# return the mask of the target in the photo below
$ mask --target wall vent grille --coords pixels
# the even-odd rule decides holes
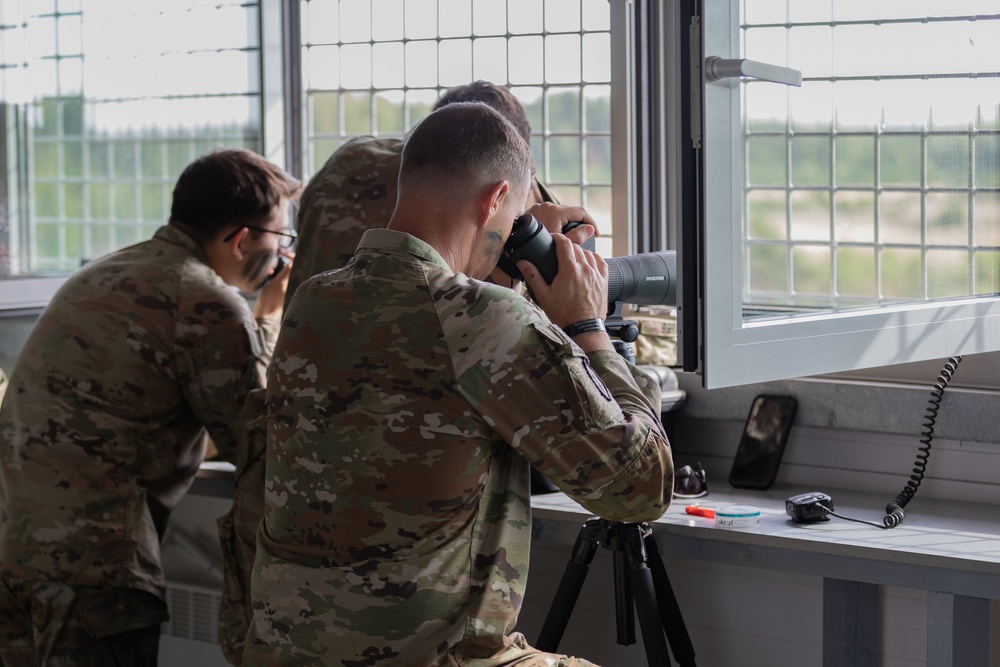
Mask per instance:
[[[171,583],[167,585],[167,601],[171,620],[164,624],[162,631],[164,635],[211,643],[218,645],[218,617],[222,594],[215,590],[183,584]]]

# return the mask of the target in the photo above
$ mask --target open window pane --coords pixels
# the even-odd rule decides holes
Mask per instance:
[[[795,9],[797,3],[775,3],[770,12],[751,0],[704,3],[704,56],[758,61],[802,71],[801,88],[749,77],[705,82],[704,286],[705,320],[703,362],[706,386],[723,386],[1000,349],[1000,284],[994,270],[1000,219],[994,214],[1000,158],[996,118],[1000,115],[1000,63],[989,54],[1000,39],[1000,19],[995,14],[972,16],[937,4],[929,15],[897,13],[903,5],[887,5],[865,17],[839,21],[836,0],[832,19],[812,20]]]

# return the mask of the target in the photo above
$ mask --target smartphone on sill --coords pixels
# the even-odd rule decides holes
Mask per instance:
[[[730,484],[737,488],[764,490],[770,488],[775,482],[797,408],[797,400],[792,396],[764,394],[754,398],[736,451],[729,477]]]

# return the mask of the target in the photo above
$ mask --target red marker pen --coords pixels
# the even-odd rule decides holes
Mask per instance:
[[[685,512],[690,515],[700,516],[707,518],[715,518],[715,509],[703,508],[697,505],[690,505],[685,508]]]

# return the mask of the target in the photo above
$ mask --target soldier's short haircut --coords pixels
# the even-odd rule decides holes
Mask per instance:
[[[198,158],[184,169],[174,186],[170,218],[170,223],[181,223],[200,240],[211,239],[220,232],[235,225],[257,225],[266,222],[281,201],[294,199],[301,192],[301,183],[261,156],[248,150],[238,149],[224,149],[211,152]]]
[[[533,160],[529,146],[509,121],[488,105],[476,101],[446,105],[434,111],[418,123],[410,133],[403,148],[399,179],[400,190],[409,179],[425,178],[441,180],[442,185],[463,183],[471,189],[508,179],[514,187],[530,181]]]
[[[479,80],[472,83],[451,88],[447,90],[436,103],[435,110],[455,102],[483,102],[500,113],[512,124],[523,139],[530,145],[531,135],[531,125],[525,110],[520,100],[507,88],[483,80]]]

